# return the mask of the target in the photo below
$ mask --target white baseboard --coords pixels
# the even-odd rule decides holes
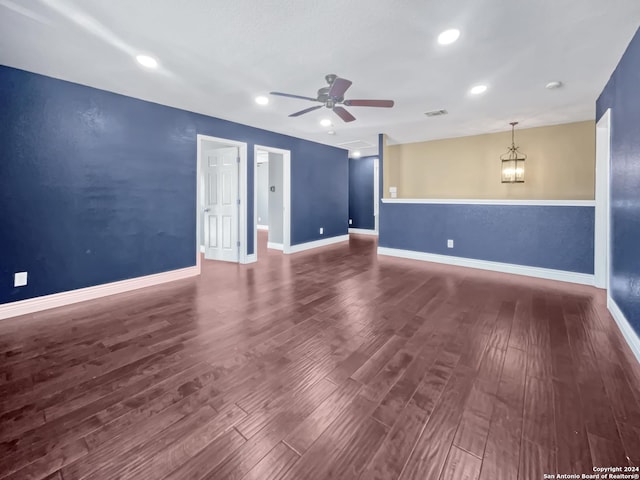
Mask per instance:
[[[348,229],[349,233],[360,234],[367,235],[378,236],[378,232],[374,231],[376,230],[366,229],[354,228],[350,228]]]
[[[349,240],[349,234],[343,235],[320,240],[293,245],[287,250],[284,253],[290,254],[325,246],[347,241]]]
[[[273,249],[282,251],[283,249],[283,244],[281,243],[268,242],[267,247],[269,249]]]
[[[639,363],[640,363],[640,339],[638,335],[631,326],[626,317],[612,297],[607,294],[607,308],[616,322],[619,328]]]
[[[258,230],[267,230],[267,231],[269,230],[269,226],[267,225],[262,225],[258,224],[257,227]]]
[[[245,259],[240,263],[245,264],[253,263],[257,262],[257,254],[255,253],[253,254],[247,255]]]
[[[201,253],[205,253],[205,249],[206,250],[204,245],[200,245],[199,249]]]
[[[594,275],[536,267],[527,266],[459,257],[383,247],[378,247],[378,254],[438,263],[467,267],[541,278],[594,286]]]
[[[14,302],[0,305],[0,319],[8,318],[85,301],[147,287],[199,275],[200,269],[196,266],[181,269],[99,285]]]

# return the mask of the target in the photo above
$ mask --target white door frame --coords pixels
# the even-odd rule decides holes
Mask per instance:
[[[204,194],[202,182],[202,154],[203,152],[202,143],[206,141],[210,141],[227,145],[237,147],[239,151],[240,160],[239,169],[239,193],[240,203],[238,211],[239,231],[239,263],[248,263],[247,258],[247,166],[247,143],[221,138],[201,134],[197,134],[197,177],[196,200],[196,267],[199,274],[201,270],[200,240],[201,220],[200,202],[202,194]]]
[[[594,265],[595,286],[609,291],[611,256],[610,246],[611,242],[610,199],[610,149],[611,127],[611,109],[608,109],[596,124],[596,161],[595,198],[596,202],[595,211]]]
[[[283,253],[287,254],[291,253],[291,218],[290,214],[291,196],[291,151],[287,150],[259,145],[254,146],[254,218],[253,226],[254,238],[254,252],[250,261],[257,261],[258,257],[257,232],[257,166],[258,150],[281,154],[283,158]]]
[[[379,158],[374,158],[374,192],[373,196],[374,208],[374,229],[376,233],[379,233],[379,166],[380,162]]]

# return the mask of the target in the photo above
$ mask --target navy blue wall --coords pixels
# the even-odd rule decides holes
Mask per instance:
[[[611,181],[610,185],[611,211],[611,256],[610,281],[611,295],[639,336],[640,334],[640,95],[637,88],[640,83],[640,28],[632,40],[596,104],[598,120],[611,107]]]
[[[359,158],[349,158],[349,217],[352,221],[350,227],[364,229],[375,229],[374,204],[374,167],[377,156],[371,156]]]
[[[537,267],[592,274],[594,249],[594,207],[445,204],[406,204],[382,203],[381,208],[379,246],[385,247]],[[454,249],[447,249],[447,239],[454,239]]]
[[[204,134],[248,143],[248,252],[253,253],[253,144],[291,150],[291,244],[297,244],[347,233],[348,197],[348,170],[347,151],[226,121],[135,99],[15,69],[0,66],[0,304],[195,265],[196,227],[196,134]],[[17,271],[29,271],[29,284],[25,287],[13,288],[13,273]],[[324,227],[326,234],[319,236],[319,227]]]
[[[289,142],[279,148],[291,150],[291,241],[292,245],[348,234],[348,151],[288,137]],[[259,145],[272,146],[276,142],[265,139],[266,143],[256,141]],[[320,227],[324,227],[324,235],[319,234]]]

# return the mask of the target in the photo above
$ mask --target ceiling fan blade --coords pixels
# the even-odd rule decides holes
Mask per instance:
[[[303,100],[318,101],[317,98],[315,98],[290,94],[278,92],[270,92],[271,95],[281,96],[290,98],[303,99]]]
[[[339,98],[343,96],[346,91],[353,83],[349,80],[338,77],[337,76],[329,88],[328,95],[330,97],[335,97]]]
[[[375,107],[380,107],[389,108],[394,106],[394,100],[345,100],[343,103],[348,106],[352,106]]]
[[[314,106],[294,113],[289,115],[289,117],[297,117],[315,110],[319,109],[323,107],[323,105],[317,105],[319,106]]]
[[[345,109],[343,107],[339,106],[334,106],[333,111],[345,122],[350,122],[355,120],[356,118]]]

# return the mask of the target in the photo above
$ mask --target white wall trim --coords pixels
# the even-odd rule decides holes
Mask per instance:
[[[610,147],[611,125],[611,109],[608,109],[596,124],[596,167],[595,196],[596,200],[595,215],[594,262],[595,285],[599,288],[609,289],[610,251]]]
[[[246,256],[242,264],[248,264],[257,262],[257,255],[258,254],[254,253]]]
[[[205,253],[206,249],[207,248],[203,245],[200,245],[199,249],[200,253]]]
[[[268,231],[269,230],[269,226],[267,225],[263,225],[257,224],[257,230],[264,230]]]
[[[354,228],[350,228],[348,229],[349,233],[360,234],[367,235],[378,236],[378,232],[374,231],[376,230],[366,229]]]
[[[284,249],[283,244],[281,243],[268,242],[267,244],[267,248],[272,249],[283,251]]]
[[[640,339],[617,304],[611,296],[607,295],[607,307],[618,326],[624,337],[639,363],[640,363]]]
[[[248,249],[248,228],[247,224],[248,208],[248,147],[246,143],[238,142],[237,146],[239,150],[240,162],[238,174],[239,174],[239,192],[238,192],[240,203],[239,210],[239,235],[238,241],[241,243],[238,254],[238,263],[242,264],[247,263]]]
[[[284,253],[290,254],[321,247],[338,243],[344,242],[349,240],[349,234],[343,235],[315,241],[308,242],[290,246],[287,250],[285,247]]]
[[[28,299],[0,305],[0,319],[8,318],[63,306],[116,294],[199,275],[201,271],[197,265],[176,270],[99,285]]]
[[[386,204],[454,204],[477,205],[501,205],[512,206],[516,205],[521,206],[566,206],[595,207],[596,203],[595,200],[527,200],[493,199],[428,199],[416,198],[412,199],[398,198],[383,198],[382,202]]]
[[[373,201],[374,209],[374,227],[376,234],[379,232],[379,203],[380,169],[380,161],[379,157],[374,159],[374,197]]]
[[[541,278],[594,286],[594,276],[590,274],[579,273],[559,270],[489,261],[444,255],[406,250],[383,247],[378,247],[378,254],[438,263],[495,271],[505,273],[536,277]]]
[[[291,177],[291,153],[289,150],[271,149],[271,151],[280,152],[283,156],[283,210],[284,208],[283,217],[283,243],[284,249],[291,248],[291,192],[292,188]]]

